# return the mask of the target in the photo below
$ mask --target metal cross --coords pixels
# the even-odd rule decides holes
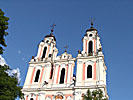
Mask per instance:
[[[67,45],[64,47],[65,49],[66,52],[68,48],[68,45]]]
[[[52,34],[54,27],[57,25],[55,24],[49,26],[52,27],[51,32]]]
[[[91,27],[93,27],[93,21],[97,20],[92,18],[88,21],[91,21]]]
[[[56,24],[53,24],[49,26],[52,27],[53,30],[54,28],[56,25]]]

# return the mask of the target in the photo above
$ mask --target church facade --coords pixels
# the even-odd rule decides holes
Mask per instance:
[[[87,94],[86,93],[89,88],[92,91],[100,88],[103,92],[104,97],[108,98],[106,86],[106,72],[107,68],[105,64],[104,57],[102,50],[102,47],[100,41],[100,37],[99,37],[97,29],[93,28],[93,24],[86,32],[82,40],[83,44],[83,50],[81,51],[79,50],[76,58],[72,57],[72,55],[67,53],[67,51],[66,51],[62,54],[58,56],[57,57],[58,51],[56,47],[56,39],[54,35],[53,34],[53,29],[52,29],[50,34],[45,36],[44,40],[39,44],[38,49],[37,55],[36,57],[32,57],[31,61],[29,62],[29,66],[27,74],[24,85],[22,91],[24,95],[25,100],[83,100],[83,94]],[[76,69],[76,76],[73,74],[75,65],[77,66]]]

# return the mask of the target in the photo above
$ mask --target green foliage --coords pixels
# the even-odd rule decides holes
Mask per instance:
[[[15,100],[16,97],[17,99],[18,95],[21,99],[23,96],[23,95],[21,91],[21,88],[17,85],[19,85],[18,80],[16,76],[16,75],[9,76],[7,72],[5,71],[11,70],[8,68],[10,67],[6,65],[2,66],[0,64],[0,100]]]
[[[84,95],[84,100],[92,100],[92,96],[90,90],[88,88],[87,93],[88,94]]]
[[[3,54],[3,49],[4,51],[3,46],[6,47],[7,46],[5,42],[5,36],[9,35],[7,34],[9,33],[5,31],[8,29],[8,22],[9,18],[5,16],[4,17],[4,13],[0,8],[0,54]]]
[[[103,97],[103,93],[101,89],[93,90],[91,93],[89,89],[88,88],[87,94],[83,96],[84,100],[107,100],[109,100],[105,98],[103,99],[104,95]]]
[[[18,81],[17,76],[16,74],[9,76],[9,74],[7,73],[10,69],[9,66],[6,65],[2,66],[0,64],[0,100],[16,100],[14,99],[18,97],[23,98],[23,93],[22,95],[21,88],[20,89],[19,85]],[[7,34],[9,33],[5,31],[8,29],[8,22],[9,18],[4,16],[4,12],[0,9],[0,54],[3,54],[3,50],[5,50],[2,48],[7,46],[5,42],[5,36],[9,35]]]

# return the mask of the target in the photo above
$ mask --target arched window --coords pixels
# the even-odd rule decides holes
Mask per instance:
[[[92,78],[92,66],[90,64],[87,68],[87,78]]]
[[[89,45],[88,48],[88,53],[91,54],[93,53],[93,42],[91,40],[88,45]]]
[[[42,58],[42,59],[45,58],[46,53],[47,49],[47,47],[44,47]]]
[[[64,67],[61,71],[60,82],[60,84],[63,84],[64,82],[65,73],[65,69]]]
[[[38,82],[40,74],[40,70],[37,70],[34,82]]]
[[[52,63],[50,75],[50,79],[52,79],[53,73],[54,67],[53,69],[53,65]]]
[[[49,57],[53,56],[51,55],[53,54],[49,54]]]
[[[32,97],[30,100],[34,100]]]

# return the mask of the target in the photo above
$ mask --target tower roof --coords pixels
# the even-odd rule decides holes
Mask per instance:
[[[86,32],[91,31],[96,31],[98,30],[94,28],[93,25],[93,20],[91,20],[91,27],[90,28],[86,30]]]
[[[49,37],[53,37],[56,42],[56,39],[54,35],[53,36],[54,27],[57,25],[55,24],[54,24],[49,27],[52,27],[51,32],[50,34],[45,36],[45,38]]]
[[[90,28],[86,30],[86,32],[91,31],[96,31],[98,30],[92,27],[90,27]]]
[[[53,37],[56,42],[56,39],[54,35],[52,34],[54,33],[50,33],[50,34],[45,36],[45,38],[49,37]]]

